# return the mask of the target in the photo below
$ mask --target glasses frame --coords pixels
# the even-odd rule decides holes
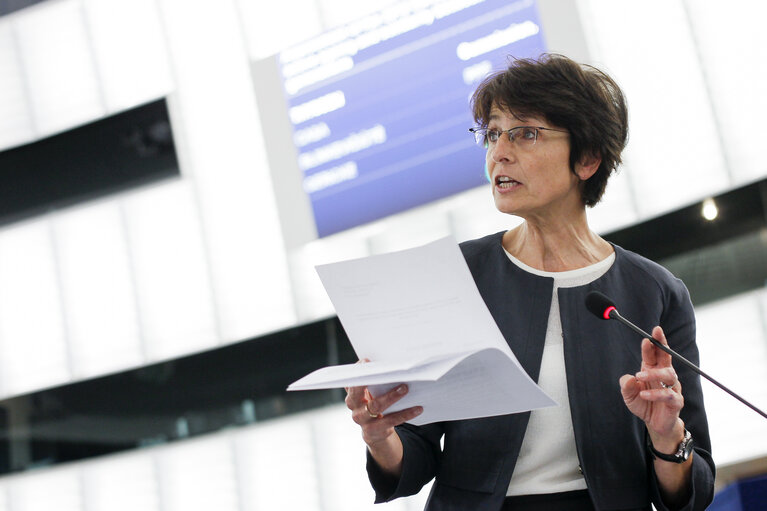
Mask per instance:
[[[513,133],[523,129],[534,129],[535,138],[532,145],[536,143],[538,138],[539,130],[569,133],[567,130],[543,127],[544,126],[531,126],[526,125],[522,126],[518,126],[505,130],[491,129],[484,127],[472,127],[467,130],[473,134],[478,144],[482,145],[486,148],[488,148],[490,144],[487,137],[487,131],[494,131],[499,133],[499,139],[505,132],[507,135],[510,143],[515,143],[513,137]],[[484,144],[481,144],[479,139],[480,135],[484,137]]]

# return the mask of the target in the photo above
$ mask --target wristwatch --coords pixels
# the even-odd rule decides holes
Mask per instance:
[[[693,440],[690,432],[685,429],[684,432],[684,437],[675,454],[666,454],[658,452],[654,447],[648,435],[646,436],[647,440],[647,445],[653,457],[666,461],[674,463],[682,463],[689,459],[689,457],[693,449]]]

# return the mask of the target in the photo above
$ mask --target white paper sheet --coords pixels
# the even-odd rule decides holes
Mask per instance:
[[[556,405],[526,374],[511,351],[481,297],[455,240],[450,236],[424,246],[397,252],[319,266],[317,270],[358,357],[372,362],[322,368],[291,384],[287,390],[305,390],[368,385],[374,397],[404,381],[411,390],[404,398],[383,413],[389,413],[417,405],[424,406],[424,412],[410,422],[417,424],[507,414]]]

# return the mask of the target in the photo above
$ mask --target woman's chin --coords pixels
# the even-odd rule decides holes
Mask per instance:
[[[500,212],[511,215],[516,215],[521,216],[520,214],[519,205],[511,201],[507,198],[502,196],[494,195],[494,199],[496,209]]]

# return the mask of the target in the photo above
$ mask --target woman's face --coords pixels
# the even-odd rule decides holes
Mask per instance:
[[[569,164],[570,145],[568,132],[561,131],[539,130],[535,144],[524,143],[521,139],[511,142],[507,133],[503,133],[496,142],[488,144],[486,159],[496,207],[499,211],[520,216],[527,219],[538,217],[545,218],[554,215],[567,215],[573,212],[573,208],[584,209],[579,190],[580,177],[571,171]],[[488,130],[507,130],[521,126],[543,127],[553,129],[561,129],[548,123],[545,119],[538,117],[517,118],[509,112],[494,106],[489,116]],[[576,173],[583,169],[576,165]]]

